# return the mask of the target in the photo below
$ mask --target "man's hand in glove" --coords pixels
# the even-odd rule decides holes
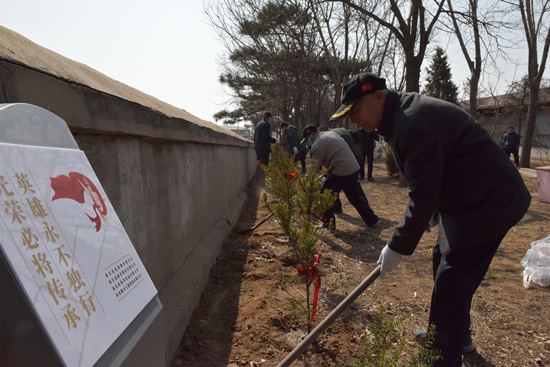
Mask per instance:
[[[381,278],[386,278],[387,273],[392,272],[403,259],[403,255],[398,253],[391,249],[386,245],[382,250],[379,258],[377,262],[379,264],[381,264],[380,273]]]
[[[296,155],[298,152],[298,150],[296,146],[292,148],[294,149],[293,150]]]

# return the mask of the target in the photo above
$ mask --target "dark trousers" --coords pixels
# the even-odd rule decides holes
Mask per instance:
[[[374,151],[372,150],[373,151],[368,151],[366,155],[359,163],[360,167],[359,174],[359,179],[364,179],[365,175],[365,164],[366,162],[368,167],[367,170],[367,178],[371,178],[373,173],[373,169]]]
[[[302,166],[302,171],[300,172],[305,173],[306,171],[306,157],[307,151],[300,151],[294,155],[294,163],[296,163],[299,161],[300,161]]]
[[[509,158],[511,153],[512,154],[514,158],[514,163],[515,161],[516,166],[519,166],[519,147],[511,148],[505,147],[504,149],[506,153],[506,154]]]
[[[373,170],[374,151],[373,149],[371,150],[369,150],[366,155],[367,167],[368,165],[367,172],[367,176],[368,178],[372,178]]]
[[[367,225],[371,225],[377,222],[379,219],[370,207],[367,199],[358,180],[358,171],[350,175],[344,176],[338,176],[333,174],[329,174],[324,183],[322,189],[322,191],[329,189],[338,195],[343,190],[349,202],[353,205]],[[330,221],[331,219],[334,226],[336,224],[334,212],[335,206],[334,205],[324,213],[322,217]]]
[[[453,251],[445,255],[441,254],[438,242],[433,251],[433,261],[434,287],[432,297],[430,315],[430,324],[435,325],[436,333],[433,348],[441,350],[443,358],[434,363],[434,367],[462,367],[462,350],[466,336],[469,332],[470,324],[470,310],[473,296],[482,281],[497,250],[504,236],[504,235],[477,246]]]
[[[332,207],[334,213],[342,213],[343,211],[342,207],[342,203],[338,195],[336,200]],[[364,192],[361,187],[360,193],[361,195],[368,204],[368,200]]]
[[[364,159],[362,159],[358,162],[360,167],[358,177],[360,179],[364,179],[365,175],[365,166],[364,168],[365,162],[365,157],[362,158]]]
[[[257,159],[260,163],[261,164],[266,166],[266,168],[269,164],[269,159],[270,151],[266,150],[256,150]]]

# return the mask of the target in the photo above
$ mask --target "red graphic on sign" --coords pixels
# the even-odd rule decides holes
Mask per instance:
[[[92,181],[82,174],[77,172],[71,172],[67,175],[61,175],[55,178],[51,177],[51,186],[55,193],[52,199],[52,201],[59,199],[66,198],[74,200],[81,204],[85,203],[84,191],[89,194],[93,201],[93,209],[97,216],[93,217],[86,213],[90,220],[95,223],[96,231],[99,231],[101,227],[101,218],[106,222],[107,209],[101,194]]]

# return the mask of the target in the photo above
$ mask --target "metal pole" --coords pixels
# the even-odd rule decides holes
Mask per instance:
[[[319,325],[309,334],[304,338],[300,344],[295,347],[293,351],[288,354],[276,367],[289,367],[305,350],[311,344],[312,344],[323,331],[334,322],[337,317],[360,295],[380,276],[380,265],[376,265],[378,266],[363,280],[361,284],[354,289]]]

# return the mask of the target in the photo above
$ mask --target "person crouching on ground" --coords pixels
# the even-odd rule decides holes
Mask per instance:
[[[329,189],[334,193],[339,194],[342,190],[349,201],[356,209],[365,223],[370,226],[374,225],[379,222],[379,218],[370,207],[368,202],[362,194],[362,189],[358,180],[359,166],[356,159],[348,145],[338,134],[332,131],[319,131],[315,125],[309,125],[304,128],[303,133],[304,140],[311,146],[311,152],[313,164],[329,168],[330,171],[323,184],[322,191]],[[326,219],[324,226],[328,228],[335,228],[336,224],[333,206],[323,214],[323,219]]]
[[[390,145],[398,167],[408,184],[409,201],[402,219],[387,244],[382,250],[378,261],[381,265],[380,275],[384,278],[397,267],[404,255],[412,255],[432,217],[437,213],[439,237],[433,251],[433,269],[434,283],[429,322],[435,326],[436,333],[433,348],[441,350],[442,356],[433,366],[458,367],[462,366],[462,354],[474,350],[470,329],[470,311],[473,295],[483,279],[495,253],[508,230],[524,216],[530,204],[531,197],[518,171],[504,152],[480,124],[461,108],[448,102],[414,93],[402,93],[386,89],[385,79],[370,73],[360,73],[346,82],[342,92],[342,105],[329,121],[335,121],[349,115],[352,123],[368,132],[376,130]],[[418,338],[423,338],[423,331],[417,331]]]

